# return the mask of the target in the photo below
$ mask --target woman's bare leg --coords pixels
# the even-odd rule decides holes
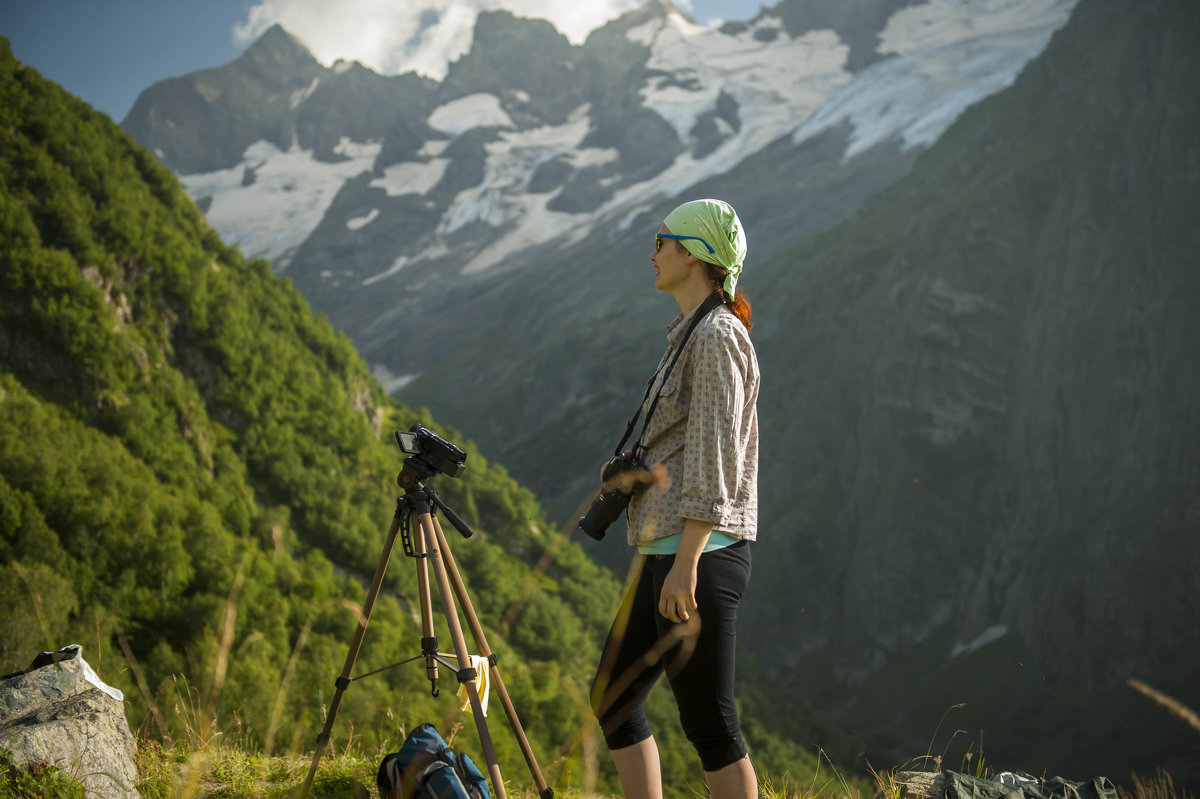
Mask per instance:
[[[628,799],[663,799],[659,754],[654,738],[650,737],[630,746],[610,751],[619,776],[624,795]]]
[[[756,774],[749,757],[749,755],[725,767],[713,772],[704,772],[712,799],[758,799],[758,786]]]

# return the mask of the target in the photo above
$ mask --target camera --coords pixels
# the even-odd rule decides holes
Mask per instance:
[[[428,474],[441,473],[454,478],[461,477],[465,469],[466,453],[438,436],[419,423],[415,423],[408,432],[396,431],[395,438],[401,450],[412,456],[411,460],[420,465]]]
[[[645,490],[647,483],[635,479],[628,493],[617,488],[602,491],[593,502],[587,513],[579,521],[578,526],[582,531],[595,540],[602,540],[609,526],[616,521],[629,504],[633,495]],[[633,471],[645,471],[646,467],[634,454],[626,452],[618,455],[611,459],[602,472],[602,479],[606,484],[623,473]]]

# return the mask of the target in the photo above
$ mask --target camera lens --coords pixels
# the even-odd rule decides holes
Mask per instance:
[[[603,492],[596,498],[586,514],[580,520],[578,525],[581,530],[595,540],[603,540],[608,527],[618,518],[628,505],[631,497],[618,491]]]

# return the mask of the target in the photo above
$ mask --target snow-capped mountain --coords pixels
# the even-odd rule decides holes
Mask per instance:
[[[396,358],[394,317],[407,317],[432,279],[443,295],[497,267],[520,268],[595,239],[598,231],[645,232],[649,211],[712,181],[709,193],[728,197],[751,191],[744,217],[754,237],[751,257],[764,257],[842,219],[876,190],[894,179],[969,105],[1007,85],[1067,19],[1076,0],[944,0],[915,4],[890,0],[825,5],[788,0],[750,20],[711,30],[697,25],[664,0],[655,0],[594,32],[582,46],[573,46],[547,23],[496,12],[480,15],[471,49],[439,83],[411,75],[383,77],[352,62],[323,67],[289,33],[273,27],[235,63],[154,85],[142,95],[122,125],[172,167],[222,236],[251,255],[267,258],[354,339],[390,390],[398,390],[425,370]]]
[[[833,27],[789,30],[787,4],[721,30],[704,29],[668,4],[656,2],[595,32],[585,45],[575,48],[546,24],[489,13],[480,18],[472,52],[452,65],[445,83],[376,76],[355,63],[322,67],[287,33],[273,28],[238,62],[155,86],[140,99],[124,125],[180,174],[185,186],[225,238],[285,272],[321,224],[345,227],[342,247],[355,251],[354,268],[341,264],[319,270],[326,285],[342,292],[371,291],[414,264],[454,262],[448,273],[481,271],[551,238],[570,243],[585,240],[595,225],[629,221],[656,200],[679,195],[788,136],[796,146],[844,123],[851,129],[843,161],[890,143],[903,150],[928,146],[969,105],[1007,85],[1069,16],[1075,0],[940,1],[899,8],[876,33],[875,59],[856,73],[849,69],[851,47]],[[367,245],[373,227],[394,229],[413,204],[421,206],[421,224],[392,246]],[[221,142],[220,151],[200,160],[186,143],[199,138]],[[256,131],[230,137],[224,122],[231,117]],[[178,100],[185,93],[200,99],[192,106]]]

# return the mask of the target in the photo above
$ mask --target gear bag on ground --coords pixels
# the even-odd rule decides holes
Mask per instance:
[[[381,799],[491,799],[486,779],[468,754],[453,752],[433,725],[427,722],[420,725],[408,735],[399,751],[386,756],[381,763],[377,776],[377,785]]]

